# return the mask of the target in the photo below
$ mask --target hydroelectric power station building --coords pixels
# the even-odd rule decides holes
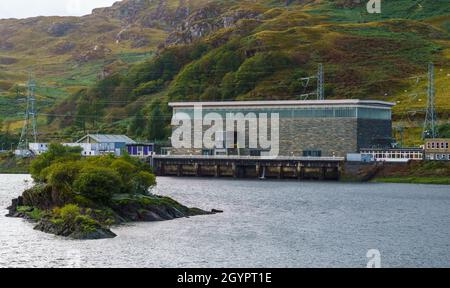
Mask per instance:
[[[223,144],[223,149],[204,147],[200,148],[194,145],[194,137],[203,137],[194,131],[194,121],[192,121],[192,147],[171,148],[171,155],[217,155],[260,156],[265,150],[260,147],[252,148],[239,146],[236,139],[244,135],[248,145],[249,139],[249,131],[256,128],[247,126],[243,135],[238,135],[239,131],[227,131],[226,116],[230,113],[248,115],[253,112],[256,117],[266,114],[270,121],[271,113],[279,114],[279,156],[298,157],[344,157],[349,153],[358,153],[360,149],[373,147],[383,139],[388,139],[392,137],[392,107],[396,104],[382,101],[370,100],[352,100],[284,101],[244,101],[222,102],[190,102],[170,103],[174,114],[183,113],[193,118],[195,107],[201,107],[203,115],[210,113],[217,113],[223,117],[223,131],[214,137],[216,142],[229,142],[230,138],[234,145]],[[210,126],[201,125],[204,133]],[[180,126],[174,125],[173,132]],[[246,121],[248,126],[250,121]],[[270,139],[270,129],[268,129]]]

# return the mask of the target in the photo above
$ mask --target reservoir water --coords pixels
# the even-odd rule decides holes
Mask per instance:
[[[0,267],[237,267],[366,267],[368,261],[367,252],[375,248],[381,253],[381,266],[386,267],[450,267],[450,186],[395,184],[350,184],[327,182],[272,181],[183,178],[159,178],[155,193],[172,197],[184,204],[209,210],[213,208],[224,210],[223,214],[194,217],[165,222],[132,224],[113,228],[118,237],[114,239],[87,241],[70,240],[32,230],[33,225],[22,219],[4,217],[12,198],[19,196],[24,188],[31,185],[29,175],[0,175]]]

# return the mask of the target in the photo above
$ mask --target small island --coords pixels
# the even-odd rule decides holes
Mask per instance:
[[[222,211],[214,210],[210,212],[195,208],[189,208],[168,197],[154,195],[149,192],[156,184],[156,179],[149,166],[137,159],[127,156],[117,157],[110,155],[88,158],[81,157],[80,148],[76,147],[66,147],[56,144],[51,144],[48,151],[32,161],[30,168],[31,175],[35,183],[33,187],[23,192],[22,196],[12,200],[12,205],[8,207],[9,213],[5,216],[25,218],[36,223],[35,229],[44,232],[75,239],[96,239],[113,238],[117,236],[109,229],[113,226],[128,222],[140,222],[163,221],[192,216],[214,214]]]

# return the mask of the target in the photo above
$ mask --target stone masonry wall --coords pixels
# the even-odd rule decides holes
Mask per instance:
[[[356,153],[361,148],[369,147],[374,139],[390,137],[392,133],[391,122],[384,120],[356,119],[355,118],[280,118],[280,156],[303,156],[303,151],[308,150],[318,150],[322,151],[322,156],[327,157],[335,156],[338,157],[344,157],[349,153]],[[173,149],[173,155],[201,155],[202,149]],[[248,138],[249,128],[246,127],[246,140],[248,146]],[[205,131],[210,127],[204,127],[203,131]],[[199,132],[198,137],[202,137]]]
[[[322,156],[332,156],[341,157],[346,156],[347,153],[356,152],[357,148],[357,140],[356,136],[357,126],[357,121],[353,118],[299,118],[293,119],[285,118],[280,120],[280,154],[284,156],[303,156],[303,151],[308,150],[318,150],[322,151]]]

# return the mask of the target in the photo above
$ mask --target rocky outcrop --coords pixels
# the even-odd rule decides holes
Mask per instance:
[[[133,48],[141,48],[146,46],[151,42],[147,38],[137,31],[133,30],[131,30],[129,26],[120,31],[116,36],[116,43],[119,43],[123,41],[131,41],[132,44],[131,44]]]
[[[89,227],[89,229],[85,229],[80,223],[54,223],[51,219],[47,218],[42,218],[38,223],[34,228],[34,229],[45,233],[52,234],[59,236],[68,237],[73,239],[84,240],[93,240],[100,239],[115,238],[117,235],[110,230],[100,225],[96,225],[93,227]]]
[[[103,45],[97,45],[85,49],[81,49],[74,54],[72,58],[76,61],[79,62],[87,62],[93,60],[103,59],[107,56],[111,54],[112,50],[108,48]]]
[[[7,217],[19,217],[24,218],[25,215],[22,213],[18,211],[18,207],[21,206],[23,206],[23,198],[24,197],[20,196],[17,198],[12,200],[12,204],[8,207],[7,206],[8,214],[4,215]]]
[[[125,0],[120,2],[116,2],[112,7],[95,9],[93,11],[93,16],[100,16],[122,20],[124,25],[136,24],[141,27],[150,28],[155,28],[168,30],[173,30],[180,22],[190,15],[189,0],[180,0],[177,6],[173,8],[173,3],[169,3],[168,0]]]
[[[7,208],[8,212],[7,217],[14,217],[27,219],[36,223],[34,229],[40,231],[47,233],[74,239],[82,239],[86,240],[112,238],[117,237],[111,230],[101,223],[119,224],[129,222],[149,222],[164,221],[200,215],[209,215],[224,212],[220,210],[214,209],[209,212],[196,208],[189,208],[182,205],[170,198],[153,195],[152,196],[136,195],[121,195],[119,200],[114,200],[110,207],[97,207],[94,209],[87,208],[79,211],[91,211],[89,217],[85,214],[81,214],[69,221],[54,217],[52,209],[62,206],[66,203],[72,202],[68,199],[61,205],[56,205],[56,201],[60,204],[61,196],[55,196],[53,190],[43,186],[39,186],[24,192],[22,196],[12,200],[12,204]],[[38,218],[32,216],[36,209],[40,212]],[[103,214],[103,208],[109,211]]]
[[[98,9],[93,10],[93,16],[100,16],[118,19],[123,22],[123,30],[118,33],[116,40],[119,42],[130,37],[132,26],[161,29],[171,32],[163,46],[167,46],[183,44],[189,44],[222,28],[230,28],[235,27],[238,22],[243,19],[255,19],[262,13],[257,10],[241,8],[227,11],[227,5],[212,3],[202,5],[185,0],[179,0],[178,5],[174,6],[166,0],[129,0],[116,3],[111,7]],[[134,35],[136,48],[146,44],[145,40]]]
[[[150,197],[131,198],[115,202],[112,206],[112,208],[119,216],[127,221],[136,222],[149,222],[170,220],[192,216],[216,214],[220,210],[213,210],[210,212],[195,208],[188,208],[169,198],[157,196]]]
[[[118,19],[130,23],[135,21],[140,16],[142,11],[146,10],[149,6],[159,0],[125,0],[123,1],[114,3],[113,6],[105,8],[97,8],[92,11],[92,15],[97,16],[103,16]]]
[[[0,57],[0,65],[11,65],[16,63],[19,61],[15,58],[9,57]]]
[[[49,34],[50,35],[54,37],[60,37],[64,36],[77,27],[77,25],[73,23],[67,22],[62,22],[60,23],[54,23],[49,27],[47,31]]]
[[[37,208],[41,210],[49,210],[55,207],[62,206],[68,201],[70,201],[71,198],[63,193],[55,189],[52,189],[50,186],[42,184],[38,184],[34,186],[34,187],[23,192],[22,196],[18,198],[19,200],[18,206],[26,206],[33,207]]]
[[[51,50],[52,53],[58,55],[62,55],[70,52],[74,49],[76,48],[76,44],[71,42],[63,41],[65,42],[61,42],[55,45]]]
[[[174,24],[177,20],[170,10],[168,8],[166,0],[159,0],[157,7],[148,13],[146,13],[139,19],[138,23],[144,27],[151,28],[158,28],[168,30],[172,28]]]
[[[15,46],[12,43],[4,41],[0,41],[0,50],[6,51],[10,51],[14,49]]]
[[[214,5],[211,5],[201,8],[195,11],[184,21],[178,26],[176,30],[169,35],[165,43],[166,46],[189,44],[210,34],[220,29],[227,28],[234,28],[240,20],[247,19],[256,19],[261,15],[260,11],[248,9],[239,9],[231,10],[225,13],[224,14],[221,7]]]

